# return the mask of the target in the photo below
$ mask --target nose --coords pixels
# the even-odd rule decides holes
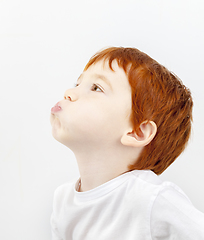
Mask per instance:
[[[75,89],[69,89],[65,91],[64,98],[65,100],[76,101],[78,99],[77,92],[76,94]]]

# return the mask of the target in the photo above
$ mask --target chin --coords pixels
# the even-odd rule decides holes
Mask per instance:
[[[55,118],[56,117],[52,114],[50,114],[50,121],[51,125],[52,125]]]
[[[52,134],[53,138],[62,144],[66,146],[67,146],[66,142],[67,138],[66,140],[64,135],[63,137],[63,135],[59,128],[58,128],[54,125],[52,128]]]

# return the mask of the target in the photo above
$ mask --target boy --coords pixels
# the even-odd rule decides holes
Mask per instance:
[[[52,108],[51,115],[52,133],[55,139],[71,149],[76,157],[80,174],[78,181],[60,186],[55,192],[53,213],[51,219],[53,240],[133,240],[162,239],[199,240],[204,239],[204,215],[193,207],[186,195],[174,184],[167,182],[162,182],[157,175],[161,174],[179,155],[183,151],[190,136],[193,104],[190,92],[175,75],[147,55],[134,48],[121,48],[113,47],[102,50],[92,57],[79,78],[75,88],[66,91],[63,99]]]

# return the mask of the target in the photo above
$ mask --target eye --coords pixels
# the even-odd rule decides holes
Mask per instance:
[[[103,91],[102,87],[99,86],[95,84],[93,84],[91,90],[94,91],[99,92],[103,92]]]

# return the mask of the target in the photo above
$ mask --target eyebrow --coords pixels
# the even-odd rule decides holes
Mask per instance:
[[[111,89],[112,91],[112,86],[109,80],[110,79],[107,79],[104,75],[98,74],[93,74],[92,77],[95,78],[99,78],[105,82]],[[82,78],[83,77],[83,73],[79,76],[78,80]]]

